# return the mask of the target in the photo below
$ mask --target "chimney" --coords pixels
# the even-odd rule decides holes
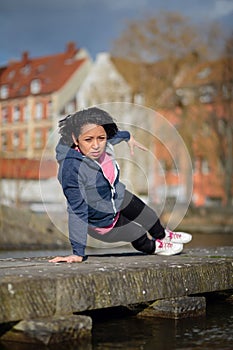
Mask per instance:
[[[68,42],[66,48],[66,53],[67,53],[72,56],[76,54],[77,51],[75,42]]]
[[[24,51],[22,54],[22,62],[23,64],[27,64],[29,60],[29,52],[28,51]]]

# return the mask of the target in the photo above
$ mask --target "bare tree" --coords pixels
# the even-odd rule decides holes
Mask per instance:
[[[233,170],[233,34],[227,39],[223,55],[223,59],[221,60],[220,71],[221,78],[219,82],[217,98],[216,97],[215,107],[210,115],[210,120],[211,126],[215,134],[217,145],[217,151],[219,162],[221,166],[224,182],[225,202],[227,206],[232,205]]]
[[[186,74],[189,67],[198,62],[205,59],[210,56],[213,57],[213,53],[219,47],[218,42],[220,35],[220,27],[215,23],[201,31],[199,27],[191,23],[190,19],[179,14],[168,12],[164,12],[155,17],[150,17],[137,21],[130,21],[126,29],[113,45],[112,55],[118,57],[125,58],[133,62],[140,62],[138,69],[137,79],[146,96],[146,104],[153,108],[158,108],[172,102],[172,96],[175,88],[180,79]]]
[[[161,13],[156,17],[145,18],[139,21],[130,21],[127,28],[113,46],[112,54],[116,57],[121,53],[121,59],[120,72],[129,76],[129,68],[124,72],[125,60],[131,61],[137,70],[136,74],[131,72],[129,79],[138,81],[134,83],[135,89],[143,93],[145,97],[144,104],[157,110],[170,109],[177,115],[180,121],[177,125],[193,160],[197,154],[221,164],[226,202],[229,206],[232,201],[232,171],[233,166],[232,141],[232,85],[233,79],[232,70],[232,37],[228,39],[225,51],[221,52],[222,44],[225,40],[225,35],[221,30],[217,23],[208,24],[205,28],[198,27],[191,23],[190,19],[174,13]],[[217,93],[214,100],[210,102],[211,108],[207,109],[209,103],[203,103],[200,99],[199,92],[202,86],[196,86],[191,80],[186,88],[186,92],[191,92],[185,102],[184,96],[177,96],[178,89],[183,85],[186,78],[195,67],[205,62],[215,61],[219,61],[217,65],[213,65],[213,71],[218,77],[217,81],[208,81],[208,85],[212,84]],[[215,69],[219,70],[221,66],[221,80],[218,73]]]

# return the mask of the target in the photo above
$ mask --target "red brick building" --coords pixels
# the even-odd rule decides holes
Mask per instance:
[[[176,89],[176,94],[175,98],[179,106],[163,113],[176,126],[178,131],[183,135],[192,158],[193,168],[193,203],[197,206],[209,205],[216,204],[220,205],[227,202],[227,191],[231,193],[231,199],[233,192],[233,107],[232,81],[233,73],[233,60],[229,58],[225,60],[219,60],[198,64],[188,70],[179,84]],[[225,183],[228,182],[228,191]]]
[[[21,60],[8,62],[8,65],[0,69],[0,154],[1,161],[0,170],[0,178],[9,178],[38,179],[40,170],[43,178],[48,178],[56,174],[56,169],[54,165],[47,166],[42,171],[40,167],[40,161],[46,146],[47,154],[47,158],[53,155],[54,144],[46,145],[51,138],[52,134],[56,128],[58,119],[66,113],[71,113],[77,109],[76,95],[78,88],[90,69],[91,63],[91,59],[85,50],[76,48],[75,43],[71,42],[67,44],[65,52],[43,57],[31,58],[27,51],[22,54]]]

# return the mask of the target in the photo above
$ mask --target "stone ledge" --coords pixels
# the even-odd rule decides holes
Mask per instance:
[[[25,320],[18,323],[10,330],[1,337],[1,340],[6,341],[26,343],[39,343],[47,345],[52,344],[70,341],[71,340],[78,340],[79,343],[87,341],[91,338],[92,321],[90,317],[86,316],[78,315],[66,315],[68,316],[53,317],[48,319],[44,318],[31,320]]]
[[[137,316],[140,317],[153,317],[170,318],[177,319],[191,317],[196,317],[205,315],[206,311],[206,301],[204,297],[181,297],[177,298],[172,298],[168,299],[158,300],[153,303],[147,308],[140,312]]]
[[[49,257],[44,258],[18,259],[9,259],[1,260],[0,269],[0,323],[4,323],[26,319],[36,319],[42,317],[60,316],[90,310],[118,306],[126,306],[132,304],[152,302],[159,299],[174,298],[217,291],[233,289],[233,266],[232,249],[225,250],[221,248],[207,253],[205,250],[199,250],[197,254],[188,250],[177,256],[164,257],[155,255],[149,256],[143,254],[106,256],[90,256],[86,262],[81,264],[69,264],[65,263],[53,264],[48,262]]]

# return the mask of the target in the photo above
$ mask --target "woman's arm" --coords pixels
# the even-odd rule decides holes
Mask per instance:
[[[130,137],[130,133],[127,131],[120,131],[118,130],[116,134],[110,139],[108,139],[108,142],[113,145],[115,145],[123,141],[129,141]]]
[[[68,217],[69,239],[73,250],[73,254],[66,257],[57,257],[49,261],[52,262],[57,262],[61,261],[72,262],[82,262],[85,257],[85,251],[87,238],[88,224],[88,206],[86,200],[85,202],[84,193],[81,189],[82,185],[82,180],[78,173],[78,169],[75,168],[74,160],[69,158],[70,159],[65,159],[62,168],[61,182],[64,194],[67,200],[68,206]]]
[[[134,154],[134,148],[136,147],[142,150],[147,151],[148,149],[140,143],[134,139],[134,137],[127,131],[118,131],[114,137],[108,140],[109,143],[113,145],[117,144],[123,141],[125,141],[127,142],[130,149],[130,152],[133,157]]]

